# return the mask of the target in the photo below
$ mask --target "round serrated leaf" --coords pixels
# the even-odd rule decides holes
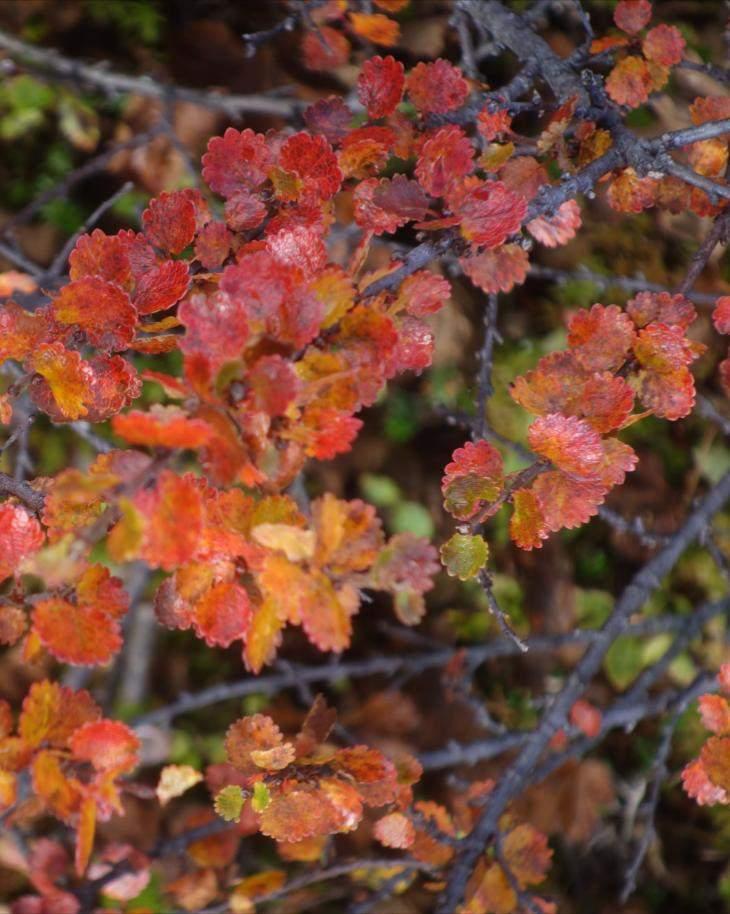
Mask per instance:
[[[237,821],[240,816],[244,801],[244,795],[240,786],[236,785],[229,785],[224,788],[216,795],[214,806],[216,813],[225,820],[232,822]]]
[[[487,543],[481,536],[456,533],[442,546],[440,552],[442,561],[449,575],[464,581],[474,577],[487,562],[489,551]]]

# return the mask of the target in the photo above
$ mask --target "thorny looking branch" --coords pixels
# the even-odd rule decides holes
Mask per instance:
[[[509,802],[521,792],[553,735],[564,723],[572,706],[598,671],[608,648],[626,628],[629,617],[640,610],[650,594],[655,590],[686,548],[701,535],[703,529],[730,498],[730,473],[727,473],[708,494],[700,506],[692,513],[679,531],[673,535],[667,545],[636,574],[617,602],[598,639],[593,642],[543,716],[538,726],[512,766],[502,776],[476,826],[465,840],[464,845],[451,870],[447,886],[438,903],[437,914],[452,912],[461,901],[468,877],[488,841],[494,838],[498,820]]]

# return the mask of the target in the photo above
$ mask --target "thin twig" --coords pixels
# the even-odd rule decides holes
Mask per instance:
[[[83,225],[71,236],[52,262],[44,276],[44,281],[48,281],[59,277],[63,272],[69,256],[81,235],[89,231],[109,209],[113,207],[118,201],[122,197],[131,191],[134,186],[132,182],[127,182],[113,194],[99,205],[85,221]]]
[[[227,95],[160,83],[147,76],[133,76],[117,72],[64,57],[55,50],[42,48],[28,44],[0,30],[0,48],[5,50],[15,59],[35,69],[112,94],[133,93],[147,97],[189,102],[205,108],[222,111],[230,117],[239,117],[244,114],[266,114],[287,118],[297,113],[302,106],[298,101],[272,97],[261,94],[239,95]]]

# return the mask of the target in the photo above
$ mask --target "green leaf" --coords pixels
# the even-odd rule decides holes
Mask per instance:
[[[481,536],[456,533],[442,546],[440,551],[442,561],[449,575],[464,581],[474,577],[487,562],[489,552],[487,543]]]
[[[255,812],[260,813],[269,805],[271,799],[269,789],[263,781],[257,781],[254,786],[252,801],[252,807]]]
[[[372,473],[365,473],[360,477],[359,484],[363,497],[377,507],[391,507],[397,504],[402,498],[402,494],[398,485],[391,477]]]
[[[214,807],[217,814],[222,818],[227,821],[233,822],[239,819],[245,798],[241,787],[237,785],[228,785],[219,792],[215,798]]]
[[[434,524],[429,510],[416,502],[404,501],[392,508],[389,516],[390,526],[394,533],[402,533],[407,532],[428,539],[434,535]]]
[[[624,690],[635,678],[643,668],[645,664],[643,646],[641,640],[632,636],[621,636],[616,639],[607,652],[604,662],[604,670],[614,686],[619,690]]]

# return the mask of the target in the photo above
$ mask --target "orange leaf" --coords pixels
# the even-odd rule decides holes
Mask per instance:
[[[275,749],[283,745],[283,736],[279,728],[270,717],[260,714],[254,714],[240,719],[230,726],[226,734],[225,745],[228,760],[238,769],[248,774],[256,773],[258,766],[253,760],[251,753]]]
[[[705,743],[700,754],[700,761],[712,783],[726,793],[730,792],[730,737],[713,736]]]
[[[52,746],[65,747],[73,732],[84,724],[98,719],[102,713],[87,691],[76,692],[57,683],[45,680],[33,684],[24,700],[19,720],[19,734],[31,746],[35,747],[45,743]]]
[[[80,328],[91,343],[106,351],[126,349],[133,338],[138,314],[127,293],[114,283],[108,282],[97,276],[88,276],[73,281],[64,286],[52,302],[53,315],[59,323]]]
[[[33,628],[46,649],[58,659],[75,665],[95,665],[107,663],[122,647],[122,639],[118,622],[97,606],[76,605],[59,597],[52,597],[36,603],[33,610]]]
[[[711,694],[700,695],[698,705],[703,725],[714,734],[721,736],[730,736],[730,703],[722,696]]]
[[[79,783],[74,779],[69,779],[65,776],[61,762],[61,757],[55,750],[42,750],[33,758],[32,771],[33,787],[36,793],[48,806],[54,815],[67,822],[73,814],[77,811],[82,800],[82,795]]]
[[[604,458],[604,451],[600,435],[584,421],[554,413],[535,420],[528,431],[528,442],[533,451],[546,459],[565,472],[578,477],[589,478],[596,474]]]
[[[102,719],[85,724],[75,731],[70,742],[70,748],[75,758],[89,762],[99,771],[112,771],[116,773],[130,772],[138,763],[140,742],[134,731],[120,721]]]
[[[113,416],[112,428],[117,435],[131,444],[152,447],[181,448],[197,448],[206,444],[211,436],[211,429],[203,420],[191,418],[181,409],[175,406],[162,406],[155,403],[148,412],[134,410],[123,415]]]
[[[358,36],[373,43],[392,48],[398,42],[400,35],[400,28],[397,22],[382,14],[374,14],[351,12],[349,16],[351,27]]]
[[[509,527],[511,539],[522,549],[529,550],[536,548],[541,548],[543,540],[547,538],[548,532],[545,525],[545,520],[538,500],[534,492],[529,489],[517,489],[512,496],[513,512]]]
[[[254,608],[246,636],[243,657],[247,668],[255,674],[259,673],[263,666],[272,661],[281,642],[281,631],[285,623],[279,616],[277,610],[276,603],[272,598],[267,598]]]
[[[76,829],[75,868],[77,875],[83,876],[93,849],[94,838],[96,823],[96,803],[92,797],[86,797],[82,800],[78,823]]]
[[[41,395],[47,389],[50,393],[53,402],[64,419],[75,420],[85,416],[88,412],[86,404],[91,400],[91,386],[93,379],[93,373],[88,363],[83,361],[78,352],[67,349],[59,342],[50,344],[41,344],[30,356],[28,360],[31,369],[41,376],[43,387],[37,392]],[[36,391],[40,384],[35,384]]]
[[[192,475],[178,476],[167,469],[160,473],[155,489],[140,490],[134,498],[134,506],[145,519],[141,557],[152,566],[169,570],[190,560],[194,555],[200,543],[203,523],[203,506],[200,491]]]

